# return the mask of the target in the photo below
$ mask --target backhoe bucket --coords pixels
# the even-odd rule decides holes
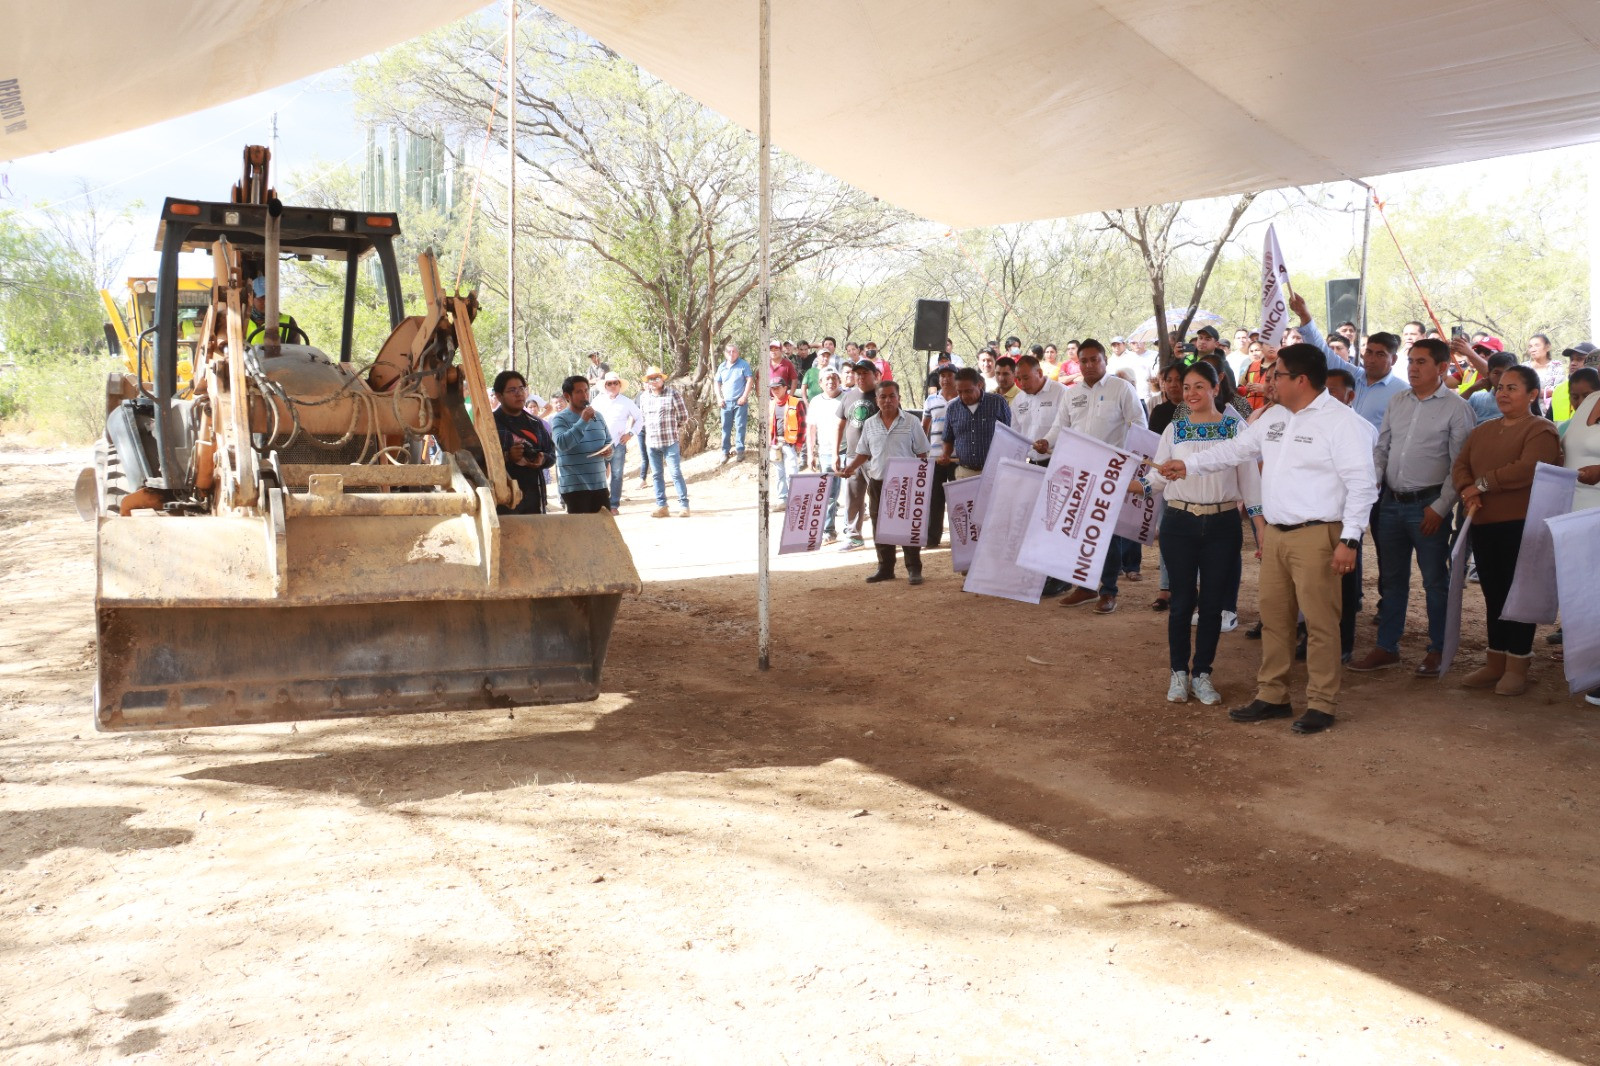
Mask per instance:
[[[610,515],[497,516],[484,489],[475,513],[284,516],[281,497],[268,517],[201,516],[169,517],[146,514],[100,519],[96,727],[103,731],[151,730],[560,703],[594,699],[621,595],[641,588],[630,554]],[[449,510],[453,494],[384,496],[374,508],[381,512],[427,500],[432,510]]]

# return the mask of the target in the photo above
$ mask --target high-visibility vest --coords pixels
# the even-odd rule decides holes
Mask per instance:
[[[783,421],[781,433],[781,442],[792,445],[798,444],[803,434],[803,424],[798,403],[791,399],[782,406],[783,416]]]
[[[259,343],[264,335],[264,322],[257,322],[252,318],[248,318],[244,338],[245,344],[252,344]],[[290,338],[298,327],[291,316],[286,313],[280,313],[279,324],[279,342],[288,343]]]
[[[1559,423],[1571,418],[1575,412],[1571,400],[1569,382],[1564,381],[1555,387],[1551,400],[1551,409],[1550,416],[1552,420]]]

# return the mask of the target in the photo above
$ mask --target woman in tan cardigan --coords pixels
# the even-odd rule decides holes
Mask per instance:
[[[1532,403],[1541,394],[1539,376],[1525,365],[1507,368],[1494,394],[1502,418],[1481,424],[1470,434],[1455,463],[1451,479],[1472,519],[1471,544],[1487,609],[1488,648],[1486,665],[1464,678],[1468,687],[1490,687],[1501,695],[1519,695],[1526,689],[1535,625],[1502,619],[1501,612],[1514,577],[1535,467],[1538,463],[1561,464],[1560,439],[1553,423],[1532,413]]]

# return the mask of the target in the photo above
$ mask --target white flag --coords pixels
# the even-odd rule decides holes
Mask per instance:
[[[1124,450],[1141,459],[1149,459],[1154,457],[1161,440],[1161,435],[1144,427],[1136,426],[1128,426]],[[1143,465],[1136,476],[1143,476]]]
[[[1557,570],[1563,633],[1564,672],[1572,693],[1600,688],[1600,599],[1594,592],[1592,560],[1595,545],[1600,542],[1600,508],[1589,508],[1548,519],[1546,523],[1553,539],[1555,556],[1568,562]]]
[[[1158,518],[1164,501],[1163,494],[1159,490],[1146,497],[1141,494],[1130,498],[1120,512],[1115,529],[1116,534],[1146,546],[1154,544],[1159,530]]]
[[[836,476],[831,473],[809,475],[795,475],[790,477],[789,498],[779,542],[779,555],[818,550],[822,545],[823,525],[830,485]]]
[[[1047,575],[1018,565],[1015,560],[1028,524],[1028,517],[1046,475],[1044,468],[1005,458],[996,467],[991,459],[986,465],[986,477],[993,483],[982,536],[963,587],[965,591],[1038,604]]]
[[[1470,550],[1470,536],[1472,519],[1469,514],[1461,526],[1450,560],[1451,569],[1447,603],[1446,630],[1444,634],[1439,675],[1441,679],[1450,669],[1459,650],[1462,621],[1462,612]]]
[[[977,498],[983,478],[979,476],[946,482],[944,491],[947,511],[947,528],[950,538],[950,549],[953,572],[966,573],[971,567],[979,537],[979,525],[976,515]]]
[[[927,543],[927,524],[931,509],[931,495],[932,483],[930,462],[913,458],[887,459],[879,501],[878,518],[874,528],[874,543],[920,547]]]
[[[1092,437],[1064,428],[1058,438],[1043,490],[1037,496],[1016,563],[1024,568],[1046,573],[1087,588],[1098,588],[1104,557],[1116,529],[1139,460]]]
[[[1276,347],[1282,345],[1288,322],[1289,275],[1273,225],[1269,224],[1264,241],[1261,282],[1262,302],[1261,342]]]
[[[1557,571],[1553,540],[1546,519],[1571,512],[1577,481],[1577,471],[1538,462],[1535,468],[1523,533],[1520,544],[1514,577],[1501,613],[1504,618],[1519,622],[1540,624],[1555,622],[1558,613]]]
[[[1025,461],[1032,452],[1032,441],[1028,440],[1005,424],[996,422],[994,433],[985,464],[985,470],[997,469],[999,463],[1006,460]],[[995,479],[982,475],[976,504],[975,517],[981,526]]]

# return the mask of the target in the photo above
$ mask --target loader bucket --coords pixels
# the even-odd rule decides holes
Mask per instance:
[[[641,589],[631,557],[610,515],[496,516],[487,504],[477,514],[268,517],[130,515],[100,519],[97,633],[100,654],[95,706],[97,728],[103,731],[151,730],[575,702],[596,698],[610,634],[622,594]]]

